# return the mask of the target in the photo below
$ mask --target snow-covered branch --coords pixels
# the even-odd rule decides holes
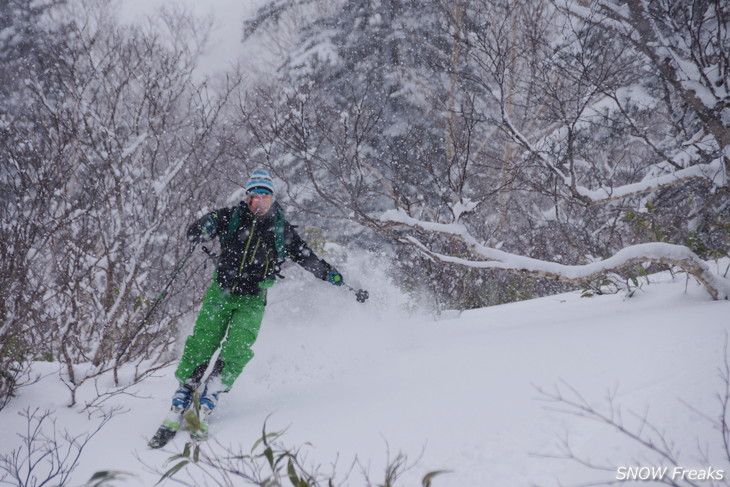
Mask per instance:
[[[729,57],[727,49],[728,29],[724,24],[726,15],[717,2],[714,7],[709,4],[691,9],[651,6],[644,1],[628,0],[619,5],[612,2],[598,1],[595,5],[599,10],[586,8],[577,2],[568,0],[555,0],[555,5],[569,15],[623,37],[648,59],[663,79],[695,112],[706,128],[723,147],[730,144],[730,129],[721,115],[726,108]],[[695,12],[690,16],[685,16],[688,11]]]
[[[604,186],[592,189],[580,185],[576,179],[575,174],[568,174],[559,167],[559,163],[545,151],[541,150],[524,134],[513,123],[504,108],[502,112],[503,125],[514,141],[525,149],[538,160],[540,164],[554,174],[572,192],[574,197],[588,204],[600,204],[635,196],[650,193],[666,187],[687,182],[693,179],[702,179],[717,187],[728,186],[728,176],[725,170],[725,162],[721,156],[709,163],[696,165],[667,173],[655,175],[650,170],[642,181],[618,186]]]
[[[649,262],[665,264],[678,267],[694,277],[705,287],[713,299],[730,299],[730,281],[713,273],[707,264],[685,246],[658,242],[641,244],[626,247],[607,259],[582,265],[568,265],[544,261],[514,254],[485,246],[477,241],[468,231],[465,226],[457,223],[447,224],[420,221],[409,216],[401,210],[391,210],[381,215],[380,220],[387,223],[401,225],[425,232],[436,233],[459,240],[468,246],[475,256],[485,260],[472,260],[442,254],[431,250],[412,235],[405,239],[427,255],[443,262],[481,269],[499,269],[518,273],[537,278],[550,278],[563,281],[578,282],[588,282],[630,265]]]

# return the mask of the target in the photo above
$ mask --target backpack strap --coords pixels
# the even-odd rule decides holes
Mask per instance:
[[[235,234],[239,227],[241,218],[240,215],[240,207],[236,206],[233,210],[228,223],[227,233],[222,237],[221,242],[225,244],[229,242],[234,238]]]
[[[275,246],[277,254],[277,262],[283,262],[286,257],[285,228],[285,219],[283,209],[277,204],[275,208],[274,223],[273,227]],[[226,234],[221,238],[221,242],[226,244],[233,239],[240,225],[241,220],[240,207],[236,206],[233,210],[228,222],[228,226]]]
[[[276,213],[274,216],[274,233],[275,245],[277,253],[277,262],[283,262],[286,257],[285,228],[285,221],[283,209],[277,203],[276,209]]]

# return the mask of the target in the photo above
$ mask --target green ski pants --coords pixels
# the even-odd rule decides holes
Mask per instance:
[[[258,335],[265,308],[265,292],[255,295],[234,296],[225,290],[214,280],[206,293],[195,323],[193,334],[187,338],[183,354],[175,374],[176,378],[182,383],[188,381],[196,369],[207,367],[214,353],[220,348],[219,359],[223,365],[221,372],[221,382],[229,390],[235,381],[254,354],[251,348]]]

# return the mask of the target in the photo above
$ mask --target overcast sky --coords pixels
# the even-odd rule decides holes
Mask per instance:
[[[241,41],[241,31],[243,19],[252,14],[258,6],[263,4],[268,0],[173,0],[120,0],[120,13],[123,20],[136,20],[159,11],[160,7],[177,3],[189,8],[192,12],[203,17],[213,14],[214,26],[209,45],[208,52],[201,63],[201,70],[210,74],[234,64],[243,53]]]

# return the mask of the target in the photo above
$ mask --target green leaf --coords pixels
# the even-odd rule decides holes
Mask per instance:
[[[255,441],[251,449],[252,453],[254,451],[262,444],[269,447],[270,440],[278,438],[282,434],[279,432],[266,433],[264,430],[263,436]]]
[[[629,277],[631,281],[634,285],[634,286],[638,287],[639,285],[638,281],[635,275],[631,274]]]
[[[189,426],[192,431],[197,431],[201,430],[201,423],[199,417],[199,412],[196,406],[195,410],[191,409],[186,412],[184,417]]]
[[[429,487],[431,486],[431,482],[435,477],[446,473],[450,473],[452,471],[448,470],[439,470],[437,471],[433,471],[428,473],[423,477],[422,482],[422,486],[425,487]]]
[[[90,481],[98,480],[103,479],[107,479],[113,476],[114,474],[113,472],[109,471],[98,471],[93,474],[89,480]]]
[[[99,471],[94,473],[86,484],[84,484],[84,487],[101,487],[106,484],[107,481],[118,480],[125,476],[130,474],[119,471],[114,471],[109,470],[105,471]]]
[[[156,485],[158,485],[167,478],[170,478],[178,472],[183,468],[189,463],[189,460],[183,460],[166,472],[163,475],[157,483]]]
[[[267,459],[272,469],[276,468],[275,467],[275,464],[273,455],[273,451],[271,447],[267,447],[264,451],[264,455]]]
[[[302,482],[299,478],[296,472],[293,461],[290,457],[289,459],[287,469],[289,479],[294,487],[302,487]]]

